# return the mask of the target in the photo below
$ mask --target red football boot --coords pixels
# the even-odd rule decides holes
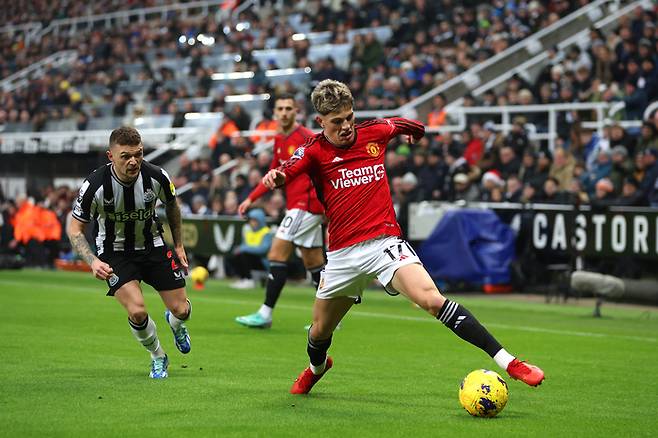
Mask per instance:
[[[515,380],[520,380],[531,386],[537,386],[541,384],[544,379],[544,372],[538,367],[530,364],[524,361],[520,361],[516,358],[508,364],[507,370],[508,374]]]
[[[307,367],[298,377],[295,381],[290,391],[291,394],[308,394],[312,388],[327,372],[331,368],[333,364],[332,358],[328,356],[327,358],[324,373],[316,375],[311,371],[310,367]]]

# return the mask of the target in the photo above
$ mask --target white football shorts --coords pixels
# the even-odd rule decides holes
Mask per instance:
[[[382,236],[333,251],[327,252],[327,263],[322,272],[316,296],[321,299],[328,299],[341,296],[360,297],[364,289],[376,278],[386,289],[389,294],[396,295],[400,293],[392,288],[391,282],[396,271],[401,267],[413,263],[422,264],[420,260],[410,244],[400,237],[390,236]]]
[[[323,219],[323,215],[319,214],[315,214],[299,209],[286,210],[286,215],[280,223],[274,237],[291,242],[298,247],[308,248],[323,247],[323,231],[322,227]]]

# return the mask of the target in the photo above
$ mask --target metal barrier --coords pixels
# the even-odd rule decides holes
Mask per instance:
[[[6,92],[10,92],[28,85],[31,78],[42,77],[45,73],[45,67],[51,68],[69,64],[73,62],[77,56],[77,51],[73,50],[64,50],[53,54],[11,75],[0,81],[0,87]]]
[[[200,15],[206,16],[211,9],[214,10],[220,8],[227,0],[204,0],[185,3],[174,3],[167,5],[121,11],[103,14],[54,20],[46,27],[31,35],[25,44],[29,44],[34,40],[40,39],[47,34],[52,32],[56,35],[67,29],[71,33],[76,32],[79,26],[86,26],[87,29],[91,29],[96,23],[104,23],[105,27],[109,28],[115,25],[114,21],[118,20],[124,23],[128,23],[131,18],[137,17],[140,23],[145,21],[147,15],[160,14],[163,19],[171,12],[183,12],[185,18],[191,9],[200,9]]]

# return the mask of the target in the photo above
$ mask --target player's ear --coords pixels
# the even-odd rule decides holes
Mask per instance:
[[[324,126],[322,118],[320,116],[316,116],[315,119],[315,120],[320,126],[320,127],[324,129]]]
[[[111,150],[107,150],[106,153],[108,160],[112,161],[113,159],[112,153]]]

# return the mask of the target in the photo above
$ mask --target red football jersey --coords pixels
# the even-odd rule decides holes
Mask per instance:
[[[411,135],[417,140],[424,135],[425,127],[419,122],[402,118],[372,120],[356,125],[356,138],[351,146],[341,148],[330,143],[322,133],[316,135],[304,146],[296,150],[292,157],[279,168],[286,176],[286,184],[294,183],[295,179],[304,174],[310,175],[328,217],[329,250],[336,250],[382,235],[401,236],[401,230],[397,222],[384,165],[386,145],[394,137],[400,135]]]
[[[286,207],[288,210],[293,209],[300,209],[315,214],[320,214],[324,213],[324,209],[318,198],[314,187],[308,175],[301,175],[285,187],[286,195]],[[295,150],[306,143],[309,139],[315,135],[312,131],[303,126],[299,125],[290,135],[286,136],[282,134],[276,134],[273,150],[273,157],[270,169],[276,168],[286,162],[291,157]],[[259,198],[269,190],[260,182],[248,196],[253,202]]]

